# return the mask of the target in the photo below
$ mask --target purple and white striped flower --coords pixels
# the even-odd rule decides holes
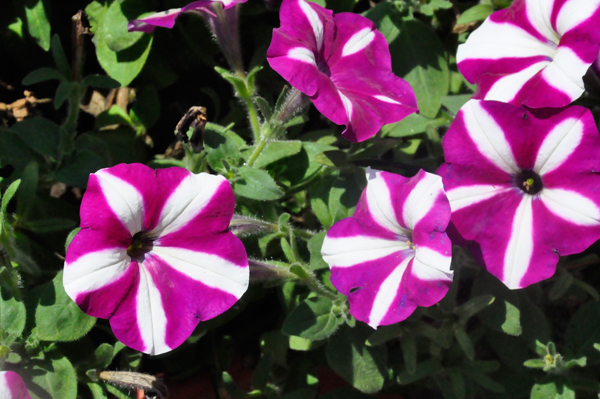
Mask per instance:
[[[385,38],[375,27],[373,22],[362,16],[352,13],[340,13],[336,14],[315,4],[301,0],[284,0],[280,11],[281,27],[274,30],[271,44],[267,52],[269,65],[294,87],[310,97],[317,109],[330,120],[339,125],[347,125],[342,135],[352,142],[364,141],[377,133],[383,124],[396,122],[417,111],[416,98],[409,84],[392,73],[389,49]]]
[[[199,0],[191,3],[182,8],[171,9],[153,14],[146,17],[130,21],[128,25],[128,31],[139,31],[147,33],[151,33],[156,27],[173,28],[176,19],[181,13],[191,11],[212,13],[209,7],[215,3],[222,3],[223,9],[227,9],[236,5],[248,1],[246,0]]]
[[[81,207],[81,229],[70,244],[66,257],[63,282],[66,291],[82,310],[91,316],[109,319],[114,333],[120,341],[137,350],[154,355],[166,352],[178,346],[191,335],[198,322],[213,318],[230,308],[248,288],[249,274],[247,258],[243,243],[227,229],[234,210],[234,196],[230,185],[224,177],[201,173],[196,175],[177,167],[155,170],[140,164],[121,164],[91,174]]]
[[[560,112],[544,110],[530,111],[525,108],[498,102],[471,100],[460,111],[444,138],[443,144],[446,162],[437,172],[442,176],[452,211],[452,222],[464,239],[474,241],[479,245],[487,270],[511,289],[522,288],[550,277],[554,274],[559,255],[579,253],[600,238],[600,150],[600,138],[591,113],[584,107],[572,106]]]
[[[450,270],[451,258],[451,243],[445,231],[450,219],[451,212],[440,177],[421,170],[415,177],[407,178],[391,173],[367,169],[367,187],[363,192],[353,216],[342,220],[333,225],[326,235],[322,248],[323,258],[331,267],[331,283],[343,294],[348,296],[351,314],[358,320],[363,321],[374,327],[391,324],[404,320],[413,313],[417,306],[430,306],[440,301],[447,292],[454,273]]]
[[[0,373],[0,399],[31,399],[26,386],[23,380],[16,372],[10,371],[4,371]]]
[[[600,0],[515,0],[510,8],[493,13],[480,27],[471,34],[465,44],[459,46],[457,56],[458,68],[469,82],[479,84],[474,98],[499,101],[536,108],[566,106],[583,94],[584,88],[583,78],[590,66],[598,57],[600,45]]]

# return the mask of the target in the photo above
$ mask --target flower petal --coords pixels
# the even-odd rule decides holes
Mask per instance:
[[[204,173],[194,175],[190,173],[174,189],[166,200],[152,232],[160,237],[166,236],[181,229],[186,228],[189,235],[204,234],[210,232],[222,231],[226,229],[233,215],[235,199],[230,184],[223,176]],[[208,207],[212,210],[209,216],[203,211]],[[204,212],[205,216],[199,217]]]
[[[122,299],[131,287],[135,278],[134,270],[130,268],[131,259],[124,250],[106,249],[100,251],[88,253],[71,262],[68,255],[64,271],[63,282],[66,293],[75,301],[84,312],[94,317],[109,318],[120,304]]]
[[[315,79],[327,79],[316,65],[323,61],[323,55],[334,41],[335,29],[332,12],[317,5],[303,0],[284,0],[280,10],[281,27],[274,30],[272,41],[267,52],[267,59],[271,67],[301,92],[310,96],[314,95],[319,85]]]
[[[246,2],[248,0],[200,0],[189,4],[182,8],[172,9],[155,13],[149,16],[130,21],[128,25],[128,31],[141,31],[147,33],[151,33],[157,27],[173,28],[176,19],[181,13],[189,11],[196,11],[203,10],[215,3],[220,3],[223,5],[223,9],[227,9],[237,4]]]
[[[465,128],[468,135],[475,145],[480,154],[497,167],[506,173],[511,174],[518,172],[519,168],[516,163],[511,147],[505,136],[504,132],[487,110],[483,108],[480,101],[471,100],[463,106],[459,112],[464,119]]]
[[[32,399],[23,380],[16,372],[10,371],[2,371],[0,374],[0,398],[5,399]]]
[[[414,177],[409,179],[391,173],[367,169],[368,182],[353,216],[339,221],[330,228],[324,240],[321,252],[324,260],[331,267],[331,282],[338,290],[349,298],[351,315],[373,327],[390,324],[406,319],[418,305],[425,304],[429,306],[438,301],[445,295],[452,277],[450,269],[451,253],[451,243],[444,231],[450,219],[450,208],[442,187],[440,178],[421,171]],[[415,226],[415,231],[408,229],[407,225]],[[414,261],[415,252],[421,256]],[[410,243],[414,236],[415,244]]]

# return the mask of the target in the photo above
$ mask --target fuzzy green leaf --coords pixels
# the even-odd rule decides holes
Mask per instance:
[[[40,340],[51,341],[73,341],[82,337],[96,324],[96,318],[87,315],[80,310],[78,306],[66,293],[63,286],[63,275],[60,271],[53,280],[45,284],[35,314],[36,326],[37,334]]]

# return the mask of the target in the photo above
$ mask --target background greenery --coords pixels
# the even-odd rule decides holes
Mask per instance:
[[[265,56],[273,28],[279,27],[278,1],[250,0],[241,6],[240,25],[243,57],[250,75],[242,79],[228,73],[226,62],[207,27],[198,15],[181,15],[174,29],[157,29],[154,34],[127,33],[126,22],[146,12],[181,7],[186,1],[107,0],[103,1],[16,0],[0,2],[0,169],[2,196],[0,215],[0,368],[22,374],[34,398],[128,398],[145,385],[143,378],[127,385],[105,371],[136,371],[164,377],[172,398],[199,397],[282,397],[287,399],[432,398],[594,398],[600,391],[600,299],[599,244],[578,255],[562,258],[555,277],[520,291],[510,291],[473,260],[466,249],[454,247],[455,284],[439,306],[418,309],[407,321],[374,330],[349,316],[346,298],[336,293],[329,281],[329,270],[319,254],[324,234],[333,223],[352,214],[364,184],[364,165],[410,176],[422,168],[433,173],[443,161],[441,137],[474,89],[456,70],[456,47],[493,11],[509,6],[511,1],[407,0],[386,1],[322,0],[318,3],[336,11],[358,11],[375,22],[390,44],[394,72],[410,82],[418,98],[420,113],[383,128],[375,138],[356,145],[341,139],[342,127],[333,125],[312,108],[281,125],[272,116],[285,83],[266,63]],[[116,342],[107,321],[84,315],[63,291],[61,272],[66,246],[76,231],[79,206],[89,173],[123,162],[142,162],[156,168],[172,166],[223,174],[233,183],[239,216],[231,229],[242,237],[253,265],[253,284],[236,307],[215,319],[201,324],[181,348],[157,357],[145,356]],[[200,154],[177,141],[173,132],[182,115],[193,105],[208,108],[208,121]],[[249,167],[245,164],[257,149],[241,98],[248,98],[260,111],[262,126],[276,132]],[[588,106],[598,118],[598,89],[590,75],[588,92],[578,103]],[[91,33],[73,37],[73,20],[79,9],[85,11],[80,19]]]

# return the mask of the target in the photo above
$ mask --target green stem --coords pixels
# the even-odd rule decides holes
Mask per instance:
[[[300,183],[289,188],[286,192],[286,196],[292,195],[302,191],[309,187],[317,181],[318,181],[322,178],[327,176],[334,172],[337,168],[322,166],[319,170],[306,180]]]
[[[316,277],[310,270],[307,265],[303,264],[301,266],[305,271],[309,278],[302,279],[299,281],[316,293],[324,296],[333,301],[337,300],[338,296],[334,293],[327,289]]]
[[[245,103],[253,134],[255,142],[260,140],[261,137],[260,132],[260,125],[257,112],[252,96],[247,97],[249,98],[243,98],[244,103]]]
[[[268,136],[270,136],[270,134],[263,134],[260,138],[254,150],[251,155],[246,164],[246,166],[251,167],[255,162],[266,145],[268,141]]]

